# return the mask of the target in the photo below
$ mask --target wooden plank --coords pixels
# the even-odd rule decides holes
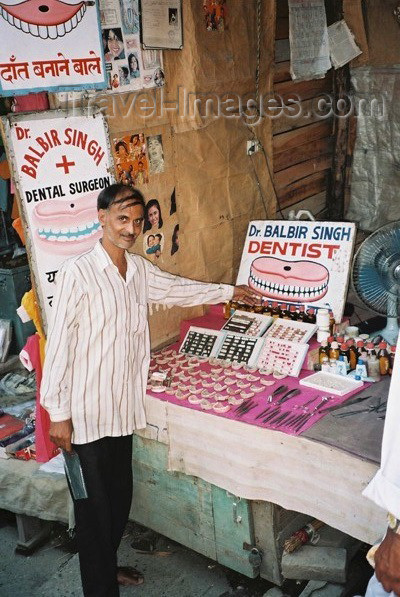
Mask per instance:
[[[288,5],[288,1],[286,0],[278,0],[276,3],[276,11],[277,17],[284,18],[288,18],[289,12]]]
[[[308,99],[313,98],[323,93],[332,93],[333,87],[333,78],[330,70],[323,79],[319,79],[308,81],[301,81],[297,82],[291,80],[278,83],[274,86],[274,93],[279,95],[285,99],[291,97],[298,96],[302,102]]]
[[[327,187],[327,176],[331,169],[328,169],[324,171],[318,172],[295,182],[283,189],[276,191],[281,209],[294,205],[306,198],[321,192]]]
[[[299,146],[280,153],[279,155],[274,155],[274,171],[279,172],[293,166],[314,158],[328,154],[332,156],[333,142],[334,141],[333,137],[325,137],[325,138],[314,140]]]
[[[278,17],[276,20],[276,32],[275,39],[285,39],[289,37],[289,19],[286,17]]]
[[[290,59],[290,48],[289,39],[284,39],[280,40],[276,40],[275,43],[275,62],[276,64]]]
[[[329,120],[325,120],[283,133],[275,135],[273,139],[273,146],[274,156],[280,153],[297,147],[308,142],[330,136],[332,133],[332,121],[330,118]]]
[[[275,65],[274,72],[274,84],[285,81],[291,81],[290,68],[290,61],[285,61]]]
[[[244,499],[241,499],[220,488],[213,485],[212,488],[214,521],[217,561],[223,565],[235,570],[250,577],[258,576],[259,569],[252,566],[249,561],[249,552],[243,549],[243,544],[254,545],[255,541],[251,509],[250,502]]]
[[[282,217],[287,219],[291,210],[295,209],[296,212],[300,210],[308,210],[318,219],[320,219],[320,215],[322,211],[326,209],[326,189],[324,191],[306,198],[299,202],[282,210],[282,214],[278,211],[276,214],[276,218],[281,219]]]
[[[363,53],[350,63],[350,67],[356,67],[364,65],[369,62],[369,51],[361,0],[343,0],[343,9],[344,19],[354,35],[356,43],[359,46]]]
[[[298,181],[318,172],[324,171],[332,166],[332,156],[328,154],[300,163],[276,173],[275,177],[275,186],[278,191],[286,188],[296,181]]]
[[[272,125],[273,135],[300,128],[317,122],[319,123],[328,121],[331,122],[331,118],[327,119],[322,119],[320,115],[316,110],[317,102],[315,98],[298,103],[300,104],[292,104],[283,111],[283,115],[272,119]]]

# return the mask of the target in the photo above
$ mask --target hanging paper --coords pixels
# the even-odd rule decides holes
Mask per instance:
[[[319,78],[323,78],[331,66],[329,52],[329,44],[324,0],[289,0],[289,32],[291,65],[290,66],[292,79],[301,80],[307,80]]]

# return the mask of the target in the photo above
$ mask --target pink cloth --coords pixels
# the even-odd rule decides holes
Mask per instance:
[[[13,99],[13,104],[12,111],[17,113],[21,112],[38,111],[43,111],[49,109],[49,102],[47,92],[41,92],[37,93],[32,93],[25,95],[15,96]]]
[[[46,462],[58,453],[58,449],[51,441],[49,435],[50,418],[46,410],[40,404],[40,387],[42,376],[42,369],[40,360],[39,339],[39,335],[36,333],[28,338],[26,343],[22,351],[21,359],[25,366],[30,370],[34,369],[36,373],[36,382],[37,386],[36,395],[36,415],[35,432],[36,460],[39,462]]]

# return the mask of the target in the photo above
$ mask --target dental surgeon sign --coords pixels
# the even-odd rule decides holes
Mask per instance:
[[[55,288],[55,275],[64,261],[90,250],[101,236],[101,229],[97,215],[97,198],[100,191],[114,182],[110,171],[110,155],[103,114],[97,113],[87,116],[75,116],[61,112],[45,112],[34,115],[17,115],[3,118],[12,166],[20,198],[21,213],[24,223],[28,251],[44,320],[49,317]]]
[[[249,225],[238,276],[237,284],[247,284],[262,294],[267,301],[317,308],[325,308],[333,311],[336,323],[342,320],[356,229],[353,223],[301,221],[252,221]]]
[[[106,87],[106,79],[98,4],[94,1],[88,2],[80,0],[0,0],[0,94],[4,96],[22,94],[44,90],[49,91],[74,90]]]

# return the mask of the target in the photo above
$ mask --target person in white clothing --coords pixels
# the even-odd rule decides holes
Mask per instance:
[[[88,494],[86,499],[74,500],[77,539],[83,590],[86,597],[111,597],[119,595],[118,584],[137,585],[143,582],[143,575],[132,567],[118,568],[117,551],[129,514],[132,495],[132,432],[146,426],[145,395],[150,356],[150,347],[147,314],[148,302],[185,306],[225,301],[232,298],[252,304],[257,302],[256,294],[249,287],[199,282],[173,275],[163,271],[142,257],[129,253],[143,228],[145,201],[138,189],[120,184],[114,184],[101,191],[98,200],[98,217],[103,230],[102,238],[91,251],[67,261],[58,272],[53,303],[53,316],[49,328],[41,389],[41,402],[51,418],[50,437],[57,446],[68,452],[75,451],[79,457]]]
[[[365,490],[363,494],[388,512],[388,528],[385,538],[374,554],[375,568],[375,574],[372,578],[367,590],[366,597],[373,597],[400,596],[400,401],[399,397],[400,379],[400,336],[397,343],[396,354],[390,386],[382,445],[381,462],[380,469]]]

